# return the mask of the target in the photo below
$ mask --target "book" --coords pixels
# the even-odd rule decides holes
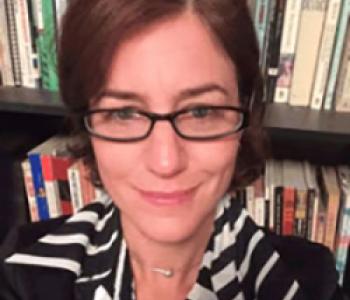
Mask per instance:
[[[254,23],[257,35],[258,42],[260,53],[260,65],[262,66],[264,61],[265,55],[265,44],[266,38],[267,28],[269,17],[269,4],[270,0],[257,0],[256,3],[255,10]]]
[[[316,242],[316,236],[318,216],[319,198],[319,191],[317,179],[316,168],[315,166],[306,161],[303,162],[304,170],[304,174],[307,187],[307,238],[312,241]]]
[[[339,214],[338,231],[336,253],[335,257],[336,259],[336,268],[338,272],[339,276],[338,282],[341,286],[343,283],[344,275],[346,264],[346,260],[349,255],[348,249],[350,245],[350,167],[345,165],[337,167],[337,172],[339,180],[341,192],[341,205]]]
[[[273,175],[273,168],[272,163],[273,165],[273,160],[269,158],[266,162],[265,167],[264,180],[265,190],[265,194],[266,202],[269,206],[267,210],[268,212],[268,228],[273,231],[274,231],[274,196]]]
[[[31,222],[34,222],[39,221],[39,216],[35,197],[35,193],[31,167],[29,162],[26,158],[21,164],[22,171],[23,175],[24,184],[26,192],[27,200],[28,204],[29,214]]]
[[[83,201],[84,206],[92,202],[95,198],[95,188],[92,183],[90,177],[90,172],[87,166],[83,161],[84,160],[80,159],[77,162],[77,167],[79,171],[79,175],[81,190]]]
[[[10,43],[10,48],[12,67],[14,82],[15,86],[21,86],[22,82],[21,71],[21,67],[19,49],[17,36],[17,32],[15,15],[15,11],[14,4],[13,0],[5,0],[5,4],[7,20],[8,30],[8,36]]]
[[[306,238],[307,236],[307,232],[308,222],[307,218],[308,202],[308,191],[306,179],[304,169],[303,162],[299,161],[293,161],[289,166],[291,174],[292,172],[293,181],[295,189],[295,204],[294,227],[294,234],[301,237]]]
[[[302,0],[287,0],[285,9],[285,13],[283,23],[282,35],[281,40],[279,61],[278,66],[278,73],[276,81],[276,85],[274,97],[274,102],[279,103],[287,103],[289,98],[290,93],[290,89],[292,81],[292,76],[294,68],[295,55],[297,43],[302,5]]]
[[[264,192],[263,177],[259,176],[261,177],[258,178],[252,183],[254,196],[253,197],[254,205],[253,207],[254,211],[253,216],[254,214],[254,220],[258,226],[264,227],[266,225],[265,222],[265,201]]]
[[[52,0],[45,1],[41,0],[32,0],[33,6],[35,24],[36,32],[36,39],[35,43],[37,48],[40,65],[42,86],[45,89],[52,91],[58,91],[57,61],[56,44],[56,34],[55,17],[54,8]]]
[[[335,110],[338,112],[350,112],[350,17],[349,17],[346,36],[344,43],[342,54],[341,62],[339,70],[335,92]]]
[[[282,163],[283,193],[282,218],[282,235],[293,235],[294,231],[294,227],[295,205],[296,191],[294,183],[295,178],[294,177],[294,173],[292,167],[293,162],[287,160],[283,160]]]
[[[64,156],[42,155],[41,160],[43,175],[44,182],[48,204],[49,213],[51,218],[58,217],[62,215],[69,215],[73,212],[70,194],[69,190],[68,173],[68,168],[73,164],[74,160],[68,156]]]
[[[276,233],[278,234],[282,234],[282,225],[283,218],[282,220],[283,204],[283,190],[284,192],[283,183],[283,178],[282,161],[276,160],[275,159],[272,165],[273,170],[272,172],[273,176],[272,180],[274,209],[273,208],[274,214],[274,228]]]
[[[14,81],[12,67],[11,56],[10,43],[8,35],[8,25],[7,20],[5,2],[0,0],[0,64],[2,84],[6,86],[14,86]]]
[[[327,0],[304,0],[303,2],[298,37],[294,68],[290,95],[289,104],[293,106],[309,106],[311,98],[317,59],[321,40],[321,35],[323,30],[323,26],[327,4]]]
[[[279,70],[279,64],[280,48],[282,33],[284,16],[286,1],[288,0],[278,0],[275,2],[274,13],[270,15],[274,16],[270,18],[270,30],[268,47],[267,54],[267,65],[266,84],[267,102],[274,102],[274,97],[276,85],[276,82]]]
[[[45,220],[50,218],[49,208],[46,193],[43,175],[42,169],[41,158],[42,155],[57,155],[66,150],[66,145],[67,141],[64,137],[58,136],[53,136],[47,140],[37,146],[31,150],[27,154],[31,166],[36,202],[40,220]]]
[[[31,35],[31,31],[29,21],[29,15],[28,8],[26,0],[14,0],[13,3],[16,26],[16,31],[17,35],[19,58],[20,62],[21,74],[21,82],[22,86],[32,88],[36,88],[36,75],[35,68],[33,64],[33,49]]]
[[[315,75],[314,84],[311,100],[311,108],[313,109],[320,110],[322,107],[323,100],[325,92],[332,55],[335,42],[336,32],[337,26],[339,19],[340,11],[342,0],[329,0],[324,27],[322,35],[321,42]]]
[[[339,22],[338,24],[335,43],[333,53],[330,70],[329,69],[329,74],[325,97],[323,107],[326,110],[331,110],[333,107],[333,100],[334,100],[337,77],[340,65],[342,51],[345,39],[348,20],[350,13],[350,0],[343,0],[342,6],[339,18]]]
[[[325,220],[326,224],[324,238],[324,245],[328,247],[331,251],[335,251],[336,230],[337,226],[337,221],[338,213],[340,205],[340,193],[339,186],[337,180],[337,176],[336,171],[334,167],[326,166],[321,166],[322,184],[321,183],[322,190],[322,196],[326,205],[326,211]]]
[[[80,176],[81,176],[79,168],[78,161],[77,161],[67,169],[67,174],[68,172],[69,187],[72,203],[73,214],[74,213],[78,212],[83,206],[84,208],[84,203],[82,194],[82,190]]]

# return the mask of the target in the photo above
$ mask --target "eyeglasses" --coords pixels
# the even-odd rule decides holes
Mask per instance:
[[[248,122],[248,112],[242,108],[229,106],[219,106],[201,105],[188,108],[165,114],[160,114],[148,112],[129,107],[106,109],[97,109],[89,110],[83,117],[85,128],[91,135],[105,140],[119,142],[133,142],[145,139],[150,135],[154,126],[157,121],[166,121],[170,122],[175,132],[181,137],[188,140],[212,140],[219,139],[238,132],[247,126]]]

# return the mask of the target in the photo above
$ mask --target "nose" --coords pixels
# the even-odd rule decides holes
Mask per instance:
[[[187,152],[184,146],[185,140],[181,139],[176,133],[169,122],[164,121],[156,122],[156,123],[151,134],[147,139],[147,148],[145,152],[145,162],[148,170],[159,177],[168,178],[174,177],[186,169],[188,158]]]

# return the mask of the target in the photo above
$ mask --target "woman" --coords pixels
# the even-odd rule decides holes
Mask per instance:
[[[7,246],[2,278],[2,299],[202,299],[307,299],[303,289],[268,240],[232,197],[236,188],[254,177],[262,156],[258,150],[258,110],[261,81],[258,66],[258,52],[252,24],[245,0],[178,1],[150,0],[76,0],[71,3],[64,20],[59,55],[62,99],[71,112],[81,142],[76,152],[89,163],[95,183],[105,190],[103,197],[70,218],[37,225],[30,229],[21,229],[14,245]]]

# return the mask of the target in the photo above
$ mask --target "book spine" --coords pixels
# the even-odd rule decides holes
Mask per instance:
[[[26,1],[22,0],[15,0],[14,2],[15,22],[16,20],[17,35],[19,55],[21,70],[22,85],[26,87],[32,88],[36,88],[35,74],[34,76],[33,58],[32,48],[31,33],[29,22],[28,9]]]
[[[331,193],[329,195],[327,210],[326,215],[326,224],[325,233],[324,244],[328,247],[333,251],[335,250],[336,229],[337,225],[337,219],[339,208],[339,200],[336,196]]]
[[[307,236],[307,193],[306,191],[296,190],[296,194],[295,201],[296,199],[295,208],[294,229],[294,234],[301,237],[306,238]]]
[[[272,164],[273,164],[271,160],[267,160],[265,168],[265,175],[264,180],[265,178],[265,196],[267,199],[269,207],[268,212],[269,212],[268,221],[268,228],[274,232],[274,187],[272,182],[273,174],[273,168]]]
[[[36,11],[35,15],[37,31],[36,45],[37,47],[40,64],[42,87],[51,91],[58,91],[58,80],[56,66],[57,66],[56,49],[56,33],[54,13],[53,5],[52,1],[35,0],[35,5]]]
[[[28,155],[28,157],[31,167],[34,186],[35,192],[36,201],[40,220],[45,220],[50,218],[48,205],[46,195],[41,163],[40,154],[34,153]]]
[[[347,25],[350,12],[350,0],[343,0],[343,4],[342,6],[337,29],[336,37],[333,54],[331,65],[329,73],[328,82],[325,95],[324,104],[324,110],[331,110],[333,105],[333,100],[335,95],[335,91],[338,72],[339,70],[342,51],[346,34]]]
[[[275,204],[274,212],[275,212],[274,216],[275,232],[278,234],[282,234],[282,226],[283,226],[282,222],[283,200],[283,187],[275,187],[274,197],[275,201],[274,200]]]
[[[321,109],[326,87],[326,84],[330,67],[330,63],[333,49],[335,41],[336,32],[342,0],[330,0],[328,5],[324,28],[322,35],[321,43],[315,76],[314,85],[311,101],[311,108],[314,109],[319,110]]]
[[[349,255],[348,250],[348,248],[350,244],[350,209],[344,209],[342,213],[340,225],[339,234],[336,252],[335,259],[336,257],[336,268],[339,274],[339,278],[338,282],[341,286],[343,283],[343,277],[345,269],[347,257]]]
[[[32,173],[30,164],[28,160],[24,160],[21,164],[22,169],[25,188],[27,197],[29,212],[30,218],[32,222],[34,222],[39,221],[39,217],[38,212],[35,196],[35,192],[34,187]]]
[[[14,86],[14,82],[12,66],[11,57],[10,42],[8,36],[8,27],[7,22],[5,2],[4,1],[0,1],[0,48],[3,49],[1,54],[0,52],[0,61],[2,65],[1,69],[2,75],[3,84],[7,86]]]
[[[315,213],[315,190],[308,189],[307,194],[307,214],[306,212],[307,226],[306,237],[308,240],[312,240],[313,219],[313,217]]]
[[[12,67],[14,80],[14,84],[17,86],[21,86],[22,82],[21,73],[21,67],[19,54],[19,50],[17,36],[17,31],[15,18],[14,3],[12,0],[6,0],[5,4],[7,15],[6,13],[7,18],[8,30],[8,35],[10,43]]]
[[[269,9],[269,1],[271,0],[258,0],[256,4],[255,16],[254,21],[255,26],[258,40],[259,49],[261,54],[260,59],[260,63],[262,66],[265,55],[264,50],[265,52],[265,40],[267,28],[268,18],[269,12],[268,7]]]
[[[319,209],[319,203],[320,199],[318,194],[317,196],[317,192],[315,192],[314,204],[313,208],[312,223],[311,240],[312,241],[317,242],[316,234],[317,230],[318,221]]]
[[[250,216],[254,221],[255,219],[255,204],[254,187],[251,185],[250,185],[246,187],[246,197],[247,211]]]
[[[49,155],[42,155],[41,159],[43,175],[44,182],[46,193],[48,204],[49,213],[51,218],[59,217],[62,213],[61,209],[59,192],[58,188],[58,184],[54,177],[54,173],[52,160],[53,158]]]
[[[295,192],[295,188],[285,187],[283,189],[283,202],[282,223],[282,235],[291,235],[293,234],[294,216],[294,212]]]
[[[262,197],[256,197],[255,200],[255,207],[254,205],[255,214],[254,212],[255,217],[255,221],[257,225],[262,227],[265,226],[265,199]]]
[[[345,38],[344,44],[341,62],[338,75],[336,88],[335,93],[335,110],[338,112],[350,112],[350,17],[349,19],[347,29],[346,40]]]
[[[297,46],[297,39],[299,28],[302,4],[302,0],[287,0],[283,25],[282,38],[280,48],[280,54],[278,66],[278,74],[276,82],[276,87],[274,97],[274,102],[279,103],[287,103],[289,98],[291,84],[292,82],[292,77],[294,66],[296,46]]]
[[[79,170],[77,169],[75,164],[68,169],[69,186],[72,203],[73,213],[75,213],[80,209],[82,208],[84,204],[83,201],[80,183],[80,179]]]
[[[281,40],[283,25],[284,14],[285,10],[286,0],[277,0],[273,20],[271,17],[271,32],[270,37],[269,48],[267,52],[268,60],[267,65],[268,65],[267,69],[266,84],[267,102],[273,102],[274,95],[276,86],[276,82],[279,70],[279,64],[280,48]]]
[[[309,106],[312,92],[317,59],[320,45],[327,4],[327,0],[305,0],[303,4],[300,22],[300,27],[297,45],[294,69],[290,95],[289,104],[293,106]]]

